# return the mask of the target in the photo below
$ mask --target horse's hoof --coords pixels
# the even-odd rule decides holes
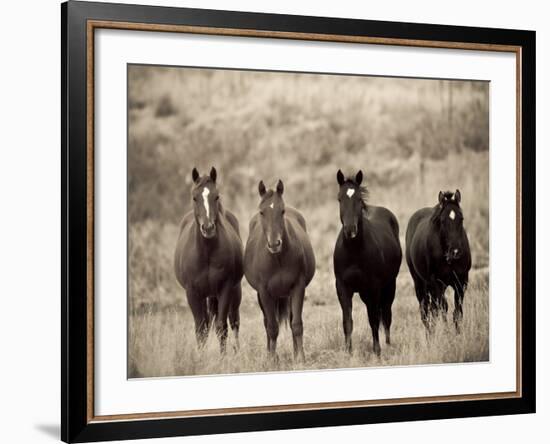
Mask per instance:
[[[277,353],[275,352],[268,352],[268,360],[271,365],[278,365],[279,363],[279,357]]]

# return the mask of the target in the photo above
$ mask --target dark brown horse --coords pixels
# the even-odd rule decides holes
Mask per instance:
[[[241,300],[241,281],[243,274],[243,252],[237,219],[232,213],[222,207],[216,185],[217,172],[213,167],[208,176],[200,176],[195,167],[192,172],[193,184],[192,190],[193,210],[187,213],[182,221],[175,253],[175,274],[179,283],[186,291],[187,299],[195,321],[195,332],[199,346],[203,345],[207,337],[211,322],[215,319],[215,329],[220,341],[221,352],[225,351],[225,345],[227,337],[227,321],[228,317],[238,345],[239,315],[239,308]]]
[[[434,318],[441,312],[445,320],[448,306],[445,296],[445,291],[448,286],[453,287],[455,300],[453,318],[458,332],[463,314],[462,306],[471,266],[471,256],[468,238],[463,226],[463,214],[460,207],[461,195],[460,190],[454,192],[439,192],[438,203],[435,207],[421,209],[414,213],[409,221],[406,234],[406,258],[410,273],[413,279],[417,298],[419,302],[421,318],[428,332],[432,329]]]
[[[245,250],[245,275],[249,283],[257,292],[259,304],[264,316],[264,324],[267,336],[267,348],[272,356],[276,357],[276,346],[280,323],[285,320],[289,320],[293,337],[294,357],[304,360],[302,311],[306,287],[312,279],[315,271],[315,260],[312,247],[306,229],[306,224],[302,215],[295,209],[285,206],[283,199],[283,184],[279,179],[276,190],[267,190],[261,180],[259,184],[259,193],[261,200],[258,213],[251,219],[249,236]]]
[[[351,337],[353,329],[352,310],[352,297],[357,291],[366,306],[373,337],[373,348],[376,354],[380,356],[379,333],[380,317],[385,329],[386,343],[390,344],[390,328],[392,320],[392,304],[395,296],[396,280],[402,258],[402,253],[399,238],[399,229],[397,220],[391,212],[383,207],[368,205],[365,200],[367,189],[361,185],[363,178],[362,170],[358,172],[354,179],[346,179],[339,169],[337,176],[339,188],[338,196],[342,228],[338,236],[334,252],[334,266],[337,293],[343,314],[343,325],[346,349],[351,353],[352,345]]]

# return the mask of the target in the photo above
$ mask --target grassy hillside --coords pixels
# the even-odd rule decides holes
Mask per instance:
[[[238,216],[244,242],[247,237],[248,222],[258,205],[257,184],[260,179],[273,186],[279,177],[285,182],[285,202],[299,209],[306,218],[317,261],[316,275],[306,292],[304,315],[306,363],[299,368],[323,368],[475,361],[489,359],[489,303],[488,284],[489,230],[488,83],[401,79],[130,66],[129,71],[129,373],[132,377],[221,373],[293,369],[290,330],[282,331],[279,341],[280,362],[275,368],[265,360],[265,332],[256,296],[243,278],[243,301],[241,309],[241,350],[220,358],[215,337],[211,337],[205,351],[196,351],[192,320],[183,291],[173,276],[172,263],[179,221],[190,206],[191,169],[196,165],[202,173],[216,165],[223,203]],[[340,224],[338,215],[336,173],[339,168],[351,175],[360,167],[365,173],[371,203],[391,208],[399,220],[403,248],[406,223],[416,209],[436,203],[439,189],[461,189],[465,222],[471,244],[474,268],[465,301],[465,324],[463,334],[456,336],[453,329],[442,324],[431,342],[426,341],[406,263],[402,264],[394,306],[393,345],[378,359],[371,353],[372,343],[365,308],[357,296],[354,302],[354,356],[344,354],[340,307],[336,297],[332,267],[332,252]]]

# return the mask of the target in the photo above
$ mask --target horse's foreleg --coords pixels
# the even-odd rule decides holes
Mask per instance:
[[[235,338],[235,348],[239,350],[239,336],[240,318],[239,309],[242,297],[241,291],[241,287],[240,283],[233,288],[230,306],[229,313],[229,322],[232,330],[233,330]]]
[[[352,334],[353,330],[352,307],[352,300],[353,292],[349,291],[345,285],[341,281],[337,279],[336,282],[336,288],[339,301],[341,306],[343,317],[343,327],[345,339],[345,347],[347,352],[350,353],[352,352]]]
[[[201,297],[198,293],[191,291],[187,291],[187,300],[193,316],[195,325],[195,332],[197,343],[200,348],[204,347],[204,345],[208,336],[209,327],[208,323],[207,304],[206,298]]]
[[[291,310],[291,328],[293,339],[294,358],[304,362],[305,358],[303,346],[303,323],[302,318],[303,304],[305,293],[305,286],[302,284],[298,284],[291,292],[290,296]]]
[[[460,333],[461,326],[461,322],[463,318],[463,301],[468,281],[468,276],[467,274],[464,276],[456,276],[456,278],[453,286],[454,288],[454,300],[455,302],[454,307],[453,318],[455,326],[457,333]]]
[[[448,304],[445,295],[445,293],[443,292],[441,297],[440,306],[441,310],[442,318],[445,323],[447,323]]]
[[[424,325],[426,329],[428,335],[431,331],[431,326],[429,316],[429,296],[426,283],[420,278],[413,275],[414,286],[417,299],[419,303],[419,308],[421,320]]]
[[[279,332],[279,326],[277,317],[275,300],[265,291],[259,291],[258,296],[259,302],[264,315],[264,325],[266,330],[267,340],[267,349],[272,357],[276,358],[276,352],[277,340]]]
[[[231,301],[231,287],[224,287],[221,291],[218,296],[218,311],[215,319],[215,323],[216,333],[219,339],[220,343],[220,352],[225,354],[227,336],[228,330],[227,319]]]
[[[396,283],[394,279],[390,284],[388,284],[384,290],[382,297],[381,306],[381,311],[382,321],[385,331],[385,340],[388,345],[391,343],[390,331],[392,320],[392,305],[395,297]]]

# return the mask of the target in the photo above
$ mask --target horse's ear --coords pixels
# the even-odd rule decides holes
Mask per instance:
[[[216,167],[212,167],[210,172],[210,176],[211,180],[215,183],[217,178],[217,172],[215,168]]]
[[[266,188],[262,180],[260,180],[258,187],[259,194],[262,198],[266,192]]]
[[[198,170],[195,168],[193,168],[192,173],[192,179],[196,184],[200,176]]]
[[[276,186],[276,190],[279,195],[282,195],[284,191],[284,187],[283,182],[279,179]]]
[[[461,194],[459,189],[456,189],[454,196],[455,201],[459,204],[460,204],[461,200]]]
[[[341,170],[339,169],[336,176],[337,177],[337,181],[340,186],[344,184],[345,180],[345,178]]]
[[[359,170],[357,174],[356,173],[355,181],[358,186],[361,185],[361,184],[363,180],[363,174],[362,170]]]
[[[438,200],[440,205],[442,205],[444,201],[444,193],[441,191],[439,191]]]

